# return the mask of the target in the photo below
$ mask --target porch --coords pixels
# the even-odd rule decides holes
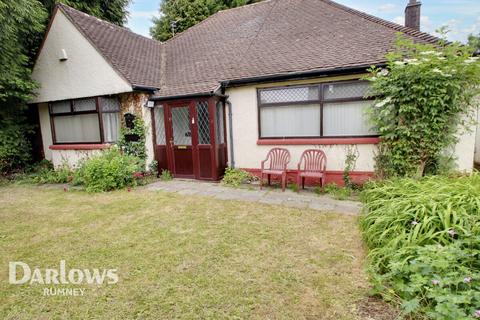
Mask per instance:
[[[156,101],[151,111],[153,134],[154,153],[155,159],[158,163],[158,171],[169,170],[174,177],[216,181],[221,178],[227,165],[227,156],[225,103],[221,97],[204,97],[199,99],[182,100]]]

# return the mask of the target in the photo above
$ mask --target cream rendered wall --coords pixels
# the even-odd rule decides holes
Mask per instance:
[[[35,103],[102,95],[133,91],[128,82],[121,77],[82,34],[76,28],[61,11],[57,11],[48,34],[33,70],[32,78],[42,86],[37,91],[37,96],[30,102]],[[68,60],[62,62],[58,59],[62,49],[66,50]]]
[[[52,161],[52,150],[49,149],[49,146],[53,144],[49,113],[48,104],[46,103],[40,103],[38,107],[40,126],[45,159]]]
[[[152,137],[153,131],[152,124],[151,109],[149,108],[143,107],[142,110],[142,117],[145,123],[146,129],[145,143],[147,158],[146,157],[146,162],[147,170],[149,165],[154,159],[154,154],[153,135]]]
[[[346,156],[349,145],[293,145],[279,146],[271,145],[261,146],[257,145],[258,135],[258,123],[257,94],[256,89],[268,85],[259,85],[257,86],[246,86],[227,89],[226,93],[232,105],[233,139],[235,167],[240,168],[260,168],[260,163],[265,157],[268,151],[274,147],[282,147],[288,149],[292,156],[288,169],[295,169],[302,152],[306,149],[313,148],[320,148],[326,153],[327,159],[327,171],[339,171],[343,170]],[[374,154],[376,147],[372,144],[367,144],[363,145],[355,145],[358,151],[359,157],[356,164],[355,171],[363,171],[370,172],[374,171]],[[270,84],[268,86],[280,86],[296,84],[322,82],[355,79],[359,77],[347,77],[334,77],[316,80],[287,82]],[[230,148],[229,146],[229,159],[231,159]],[[231,144],[230,137],[227,143]]]
[[[99,148],[95,150],[52,150],[52,158],[51,160],[55,169],[59,168],[66,165],[71,168],[76,168],[81,161],[89,158],[93,156],[102,152]]]
[[[454,156],[456,159],[456,169],[462,172],[472,172],[474,167],[475,150],[476,146],[477,125],[476,122],[467,128],[463,128],[459,130],[458,135],[459,140],[457,144],[454,149]],[[472,121],[472,118],[465,117],[465,121]],[[475,112],[474,119],[475,121],[478,115]]]
[[[353,147],[349,145],[273,145],[257,146],[258,129],[257,88],[336,81],[359,78],[355,76],[342,76],[311,80],[294,81],[253,86],[245,86],[227,89],[226,93],[232,105],[233,138],[235,167],[240,168],[259,168],[268,151],[274,147],[282,147],[288,149],[292,156],[289,168],[294,170],[302,153],[307,148],[320,148],[327,154],[327,171],[340,171],[344,169],[347,148]],[[472,172],[476,136],[477,149],[476,158],[480,163],[480,123],[478,133],[475,127],[468,131],[459,133],[459,141],[454,150],[454,155],[457,159],[456,165],[458,171]],[[374,171],[374,158],[376,146],[372,144],[355,145],[359,155],[354,171],[363,171],[370,172]],[[231,159],[230,148],[229,146],[229,159]],[[229,135],[227,143],[231,143]],[[229,129],[227,120],[227,130]]]

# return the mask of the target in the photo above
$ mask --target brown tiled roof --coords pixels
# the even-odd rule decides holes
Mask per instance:
[[[102,21],[65,6],[61,7],[86,36],[98,47],[115,68],[133,83],[160,87],[156,97],[176,96],[211,92],[218,88],[220,81],[246,79],[270,75],[285,75],[304,72],[322,71],[384,63],[386,54],[392,47],[398,31],[417,41],[433,43],[439,40],[432,36],[352,9],[328,0],[266,0],[261,2],[219,12],[191,28],[162,43],[136,35],[127,30]]]
[[[162,43],[142,36],[134,33],[127,29],[99,19],[62,4],[58,4],[58,7],[79,30],[100,52],[109,63],[133,86],[156,87],[160,87],[162,52]]]

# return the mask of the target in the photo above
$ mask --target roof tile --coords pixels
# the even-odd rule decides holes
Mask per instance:
[[[124,77],[133,84],[161,88],[155,96],[166,97],[211,92],[217,88],[220,81],[302,72],[319,71],[384,63],[386,53],[392,49],[398,31],[416,41],[430,43],[438,42],[438,38],[364,13],[327,0],[267,0],[261,2],[219,12],[163,43],[137,35],[128,30],[100,20],[63,5],[59,6],[80,30]]]

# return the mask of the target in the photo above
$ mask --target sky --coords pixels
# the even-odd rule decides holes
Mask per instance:
[[[465,42],[469,34],[476,34],[480,33],[480,0],[422,0],[421,23],[421,30],[435,35],[435,30],[442,26],[447,25],[449,30],[448,39],[452,41],[458,41]],[[378,17],[404,25],[404,9],[409,0],[335,0],[337,2],[358,10],[371,14]],[[152,18],[160,15],[158,11],[160,0],[132,0],[129,9],[130,15],[127,26],[133,31],[139,34],[149,37],[149,29],[152,25]]]

